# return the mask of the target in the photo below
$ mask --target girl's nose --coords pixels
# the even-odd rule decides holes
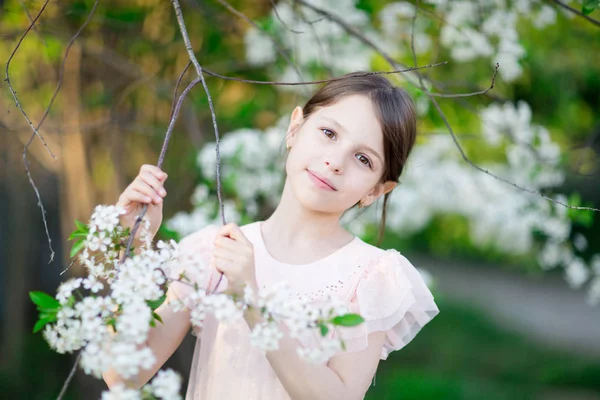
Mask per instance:
[[[333,163],[329,161],[326,160],[325,163],[328,168],[332,170],[336,173],[341,173],[342,169],[341,164],[337,163]]]

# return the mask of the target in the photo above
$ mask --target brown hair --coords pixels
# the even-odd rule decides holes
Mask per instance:
[[[329,106],[347,96],[357,94],[367,96],[372,102],[376,111],[382,129],[384,140],[384,158],[385,166],[380,182],[393,181],[398,182],[410,153],[415,143],[417,131],[417,118],[413,103],[407,92],[401,88],[395,86],[387,79],[380,75],[367,75],[367,72],[358,71],[344,75],[338,80],[330,81],[318,90],[307,102],[303,108],[304,120],[308,119],[312,113],[321,107]],[[387,202],[391,192],[384,195],[383,207],[378,238],[378,245],[380,245],[385,231]]]

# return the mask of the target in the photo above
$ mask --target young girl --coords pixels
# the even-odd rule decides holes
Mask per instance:
[[[217,290],[241,294],[245,285],[257,290],[285,280],[299,296],[318,303],[327,293],[341,299],[352,311],[362,315],[366,321],[357,327],[332,330],[329,334],[343,339],[347,348],[323,364],[312,364],[299,357],[295,349],[306,344],[285,335],[278,350],[264,354],[250,344],[250,330],[262,317],[247,310],[243,320],[225,326],[208,314],[202,327],[193,329],[197,340],[186,399],[363,399],[381,359],[385,360],[391,351],[402,349],[439,312],[433,297],[415,267],[397,251],[379,249],[350,234],[339,223],[340,217],[351,207],[367,207],[384,195],[381,228],[385,223],[385,208],[389,194],[395,188],[414,143],[416,134],[416,116],[409,96],[380,75],[360,76],[354,72],[323,86],[305,105],[294,108],[285,141],[288,152],[285,166],[287,174],[280,203],[269,219],[239,227],[231,223],[221,227],[211,225],[185,237],[180,243],[181,260],[192,254],[202,257],[209,267],[209,272],[201,275],[188,268],[185,276],[212,292],[216,288],[220,274],[224,274]],[[167,303],[187,297],[193,290],[189,285],[175,282],[170,285],[165,303],[157,311],[164,322],[151,330],[147,343],[155,353],[158,362],[149,370],[144,370],[133,385],[140,386],[149,380],[177,348],[191,327],[189,310],[174,312]],[[150,203],[151,232],[155,233],[162,219],[162,199],[166,194],[163,187],[166,175],[156,167],[143,165],[138,176],[124,192],[117,203],[128,210],[121,223],[131,227],[143,203]],[[110,387],[121,380],[112,370],[103,376]],[[180,265],[172,276],[177,278],[186,265]]]

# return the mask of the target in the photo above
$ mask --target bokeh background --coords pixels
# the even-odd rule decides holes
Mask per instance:
[[[205,68],[227,76],[264,81],[325,79],[355,70],[391,70],[380,52],[384,51],[404,65],[413,66],[412,40],[419,66],[447,60],[447,65],[422,71],[428,89],[438,93],[469,93],[489,88],[496,61],[500,66],[494,89],[478,97],[436,98],[469,160],[514,183],[573,205],[600,207],[600,11],[582,17],[580,1],[346,1],[183,1],[182,6],[196,55]],[[412,94],[420,116],[420,137],[401,184],[394,194],[383,247],[399,249],[422,271],[435,295],[441,312],[408,346],[381,363],[367,399],[600,399],[600,247],[600,222],[593,212],[570,210],[488,176],[463,160],[437,110],[420,88],[415,74],[400,74],[389,77]],[[39,289],[53,294],[61,280],[86,274],[77,263],[61,276],[70,261],[68,237],[77,220],[86,222],[96,204],[113,204],[144,163],[156,164],[170,117],[176,80],[189,62],[170,2],[156,0],[102,1],[66,58],[61,89],[40,132],[57,158],[52,158],[38,139],[34,140],[26,154],[45,209],[53,260],[37,198],[25,172],[22,152],[32,133],[5,83],[1,81],[0,112],[0,392],[3,399],[55,399],[75,359],[52,352],[39,334],[30,334],[38,316],[27,292]],[[241,224],[268,217],[277,201],[282,176],[281,157],[285,122],[294,106],[303,104],[315,87],[282,88],[207,77],[223,139],[223,169],[227,219]],[[169,174],[160,238],[178,238],[218,219],[214,179],[214,134],[206,95],[198,85],[185,101],[162,168]],[[68,42],[90,14],[94,0],[50,2],[10,63],[9,75],[20,102],[35,125],[39,122],[55,91]],[[0,60],[4,66],[23,33],[45,2],[0,0]],[[106,385],[78,371],[65,399],[98,398]],[[348,215],[347,228],[374,244],[379,208],[373,207],[365,215]],[[187,377],[194,343],[190,335],[167,364]],[[380,47],[379,53],[330,19],[333,14]],[[182,86],[194,78],[192,69],[183,77]]]

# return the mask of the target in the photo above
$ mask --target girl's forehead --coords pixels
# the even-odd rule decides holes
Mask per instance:
[[[366,136],[382,140],[383,136],[381,129],[380,122],[377,116],[375,108],[370,99],[365,96],[359,95],[347,96],[332,104],[321,108],[315,113],[315,120],[322,122],[328,123],[338,130],[362,137]]]

